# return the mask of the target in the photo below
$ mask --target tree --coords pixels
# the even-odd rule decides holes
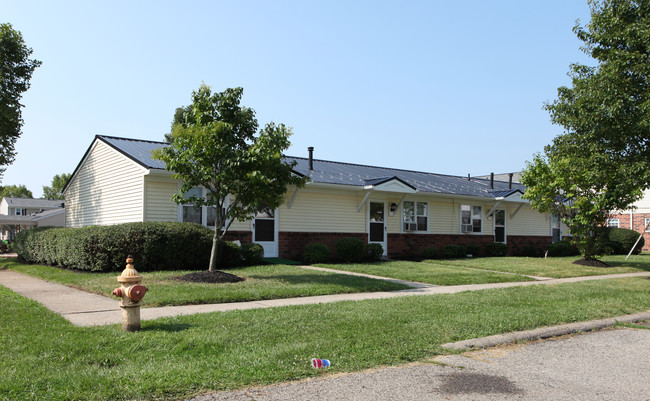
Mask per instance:
[[[174,125],[179,124],[186,124],[186,116],[189,116],[191,111],[192,106],[189,105],[184,107],[179,107],[175,109],[174,117],[171,126],[170,132],[164,135],[164,140],[167,142],[172,142],[173,139],[171,131],[173,131]]]
[[[585,259],[591,259],[602,249],[598,232],[605,223],[610,212],[624,209],[640,198],[642,189],[647,188],[650,182],[650,5],[646,0],[590,0],[591,21],[584,28],[577,22],[573,30],[584,43],[582,50],[596,60],[597,66],[573,64],[569,74],[572,79],[572,88],[558,87],[558,97],[553,103],[544,105],[550,114],[552,122],[562,126],[565,132],[554,139],[552,144],[545,147],[544,155],[537,155],[527,166],[521,180],[528,188],[524,197],[530,200],[531,206],[541,211],[559,214],[570,230]]]
[[[241,221],[249,219],[262,207],[276,208],[280,205],[289,185],[302,186],[306,180],[292,173],[293,164],[283,160],[282,152],[290,146],[291,129],[282,124],[268,123],[257,134],[258,126],[254,110],[240,105],[243,89],[235,88],[212,94],[210,87],[203,84],[192,96],[192,104],[185,115],[184,122],[173,124],[171,144],[154,153],[154,157],[166,163],[166,169],[173,172],[173,177],[183,181],[178,193],[172,199],[179,204],[193,203],[196,207],[204,205],[216,207],[215,228],[209,270],[214,271],[217,265],[219,244],[223,239],[234,219]],[[200,185],[207,190],[207,196],[189,196],[191,189]]]
[[[51,186],[43,186],[43,197],[47,199],[64,199],[63,190],[67,184],[71,177],[71,174],[62,173],[54,176],[52,180]]]
[[[41,61],[29,59],[33,51],[26,46],[21,33],[13,29],[11,24],[3,23],[0,27],[0,179],[5,170],[4,166],[10,165],[14,160],[16,154],[14,144],[21,134],[21,128],[23,124],[20,99],[23,93],[29,89],[31,76],[36,68],[41,65]]]
[[[0,186],[0,199],[5,197],[24,198],[33,198],[33,195],[31,191],[27,189],[25,185],[12,185],[8,186]]]

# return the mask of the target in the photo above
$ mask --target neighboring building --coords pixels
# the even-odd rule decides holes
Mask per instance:
[[[305,245],[314,242],[325,243],[334,251],[337,239],[350,236],[361,238],[366,242],[381,244],[389,257],[416,255],[428,246],[442,247],[447,244],[485,244],[495,242],[507,242],[511,253],[516,254],[523,246],[531,244],[543,251],[551,242],[555,227],[551,216],[533,211],[526,200],[520,198],[526,187],[514,182],[453,176],[312,159],[312,151],[308,158],[285,157],[296,162],[294,173],[310,178],[303,189],[289,188],[279,209],[261,212],[249,221],[232,223],[228,238],[259,243],[264,247],[266,256],[301,258]],[[65,226],[106,225],[140,221],[191,221],[210,226],[216,215],[214,208],[203,207],[197,210],[190,205],[178,205],[170,200],[179,188],[179,182],[172,179],[163,162],[151,159],[151,151],[166,146],[166,143],[104,136],[96,136],[74,172],[64,191],[66,201]]]
[[[12,241],[17,233],[26,228],[41,226],[64,226],[64,201],[58,200],[5,197],[0,202],[0,239]]]
[[[633,204],[634,207],[624,211],[619,211],[611,214],[608,220],[607,225],[612,227],[616,227],[630,229],[642,233],[645,241],[643,249],[645,252],[650,251],[650,228],[646,230],[646,226],[650,223],[650,190],[646,190],[642,199]]]

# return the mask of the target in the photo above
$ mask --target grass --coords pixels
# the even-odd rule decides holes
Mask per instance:
[[[237,302],[348,293],[401,290],[409,287],[404,285],[373,279],[303,269],[295,266],[281,265],[265,265],[226,270],[247,280],[232,284],[211,284],[193,283],[177,281],[173,278],[190,272],[188,271],[142,272],[144,285],[149,288],[144,303],[144,307],[196,304]],[[74,271],[47,266],[22,264],[12,260],[0,260],[0,268],[5,267],[14,271],[92,292],[108,296],[114,288],[119,286],[116,280],[118,273],[95,273]]]
[[[650,280],[635,278],[471,292],[449,295],[426,296],[215,313],[145,321],[141,332],[130,333],[122,332],[119,325],[79,328],[35,302],[19,296],[0,286],[0,336],[2,343],[0,350],[0,400],[139,400],[184,399],[207,391],[228,389],[293,380],[327,373],[310,367],[310,358],[317,357],[330,359],[332,366],[327,372],[344,372],[426,359],[446,352],[439,346],[443,343],[537,327],[603,318],[650,309]]]
[[[484,271],[462,267],[454,265],[445,265],[430,263],[423,263],[404,261],[392,261],[386,262],[363,264],[323,265],[319,266],[333,269],[393,278],[410,281],[446,286],[453,285],[476,284],[503,282],[532,281],[533,279],[517,274],[507,274]]]
[[[563,278],[584,276],[614,274],[650,271],[650,254],[640,254],[635,260],[632,256],[627,262],[624,255],[614,255],[606,256],[600,259],[611,265],[610,268],[580,266],[573,263],[579,256],[568,257],[540,258],[518,257],[494,257],[445,260],[427,260],[426,263],[450,267],[464,267],[529,275],[553,278]]]

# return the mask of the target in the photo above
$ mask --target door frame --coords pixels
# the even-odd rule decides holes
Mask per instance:
[[[279,211],[277,207],[274,211],[274,218],[272,219],[274,223],[274,241],[257,241],[256,238],[255,223],[257,219],[254,215],[251,221],[252,242],[258,244],[262,246],[264,250],[264,257],[279,257],[278,246],[279,242],[278,237],[279,230],[278,229],[278,217]],[[270,219],[260,219],[263,220],[272,220]]]
[[[387,231],[386,212],[387,202],[383,200],[369,200],[367,204],[367,208],[366,215],[367,221],[366,228],[368,235],[368,244],[375,243],[382,245],[383,251],[383,256],[387,256]],[[383,241],[371,241],[370,237],[371,235],[370,227],[371,223],[370,218],[370,206],[372,203],[381,204],[383,205]]]
[[[492,216],[493,224],[493,230],[494,242],[498,242],[496,240],[496,230],[497,226],[496,221],[496,213],[499,211],[503,213],[504,221],[503,227],[504,235],[503,233],[504,241],[499,243],[502,243],[507,244],[507,216],[506,209],[495,209],[493,212]]]

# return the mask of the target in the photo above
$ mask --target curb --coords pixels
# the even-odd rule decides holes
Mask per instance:
[[[443,348],[458,350],[473,348],[487,348],[514,342],[519,341],[527,341],[547,338],[564,335],[601,329],[613,326],[619,323],[632,323],[650,320],[650,311],[604,319],[553,326],[524,331],[515,332],[467,340],[451,343],[441,344]]]

